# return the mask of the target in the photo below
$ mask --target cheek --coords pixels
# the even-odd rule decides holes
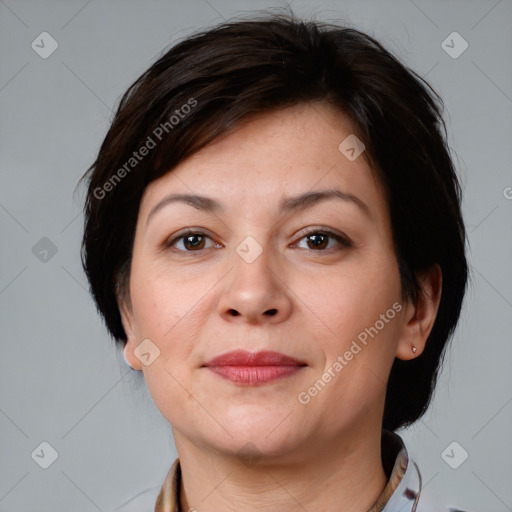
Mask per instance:
[[[176,423],[178,418],[185,414],[190,397],[185,389],[189,387],[187,383],[191,382],[191,356],[200,334],[200,326],[194,306],[198,299],[193,283],[177,285],[168,275],[156,274],[150,277],[147,271],[145,278],[139,279],[135,275],[134,286],[136,297],[133,301],[137,322],[137,328],[141,338],[148,338],[157,345],[160,351],[159,357],[150,365],[143,368],[146,385],[156,406],[168,420],[172,424]]]
[[[150,337],[150,333],[157,338],[163,340],[169,336],[177,323],[191,312],[198,300],[198,294],[205,289],[204,284],[194,279],[183,280],[179,272],[162,269],[149,265],[145,266],[141,263],[133,268],[131,281],[132,295],[132,301],[137,319],[137,323],[141,329],[141,334]]]
[[[341,268],[336,272],[330,271],[327,279],[321,281],[321,285],[315,287],[312,282],[302,293],[309,294],[310,299],[307,303],[310,309],[319,320],[315,323],[320,331],[315,331],[315,337],[323,355],[321,367],[315,377],[320,378],[326,372],[337,376],[332,379],[333,385],[331,391],[341,405],[349,402],[353,407],[356,402],[361,408],[379,397],[383,389],[395,356],[400,327],[399,314],[402,307],[400,299],[401,289],[399,273],[394,258],[384,259],[374,258],[371,264],[369,259],[354,263],[350,269]]]
[[[297,290],[298,295],[314,316],[318,318],[326,330],[331,330],[333,334],[345,334],[350,337],[358,333],[353,330],[361,330],[375,323],[395,302],[400,300],[401,291],[400,280],[397,266],[390,260],[387,266],[378,261],[373,264],[355,262],[355,264],[331,268],[306,280],[303,275],[298,277],[295,283],[290,288]]]
[[[330,300],[325,299],[323,311],[325,315],[320,326],[323,330],[323,335],[315,335],[322,354],[322,361],[304,391],[310,390],[317,395],[313,400],[316,407],[331,420],[325,420],[336,428],[349,417],[365,417],[370,414],[375,414],[384,398],[388,378],[395,356],[400,327],[399,315],[402,306],[399,300],[395,300],[399,295],[399,290],[391,286],[365,286],[359,281],[357,286],[345,289],[345,293],[333,294]]]
[[[207,333],[203,332],[209,319],[215,312],[218,299],[213,292],[224,274],[217,269],[202,269],[191,274],[184,268],[171,268],[164,264],[145,261],[141,259],[132,266],[131,288],[132,292],[132,302],[135,314],[138,333],[141,339],[148,338],[155,342],[161,351],[166,369],[183,373],[195,360],[189,359],[199,341]]]

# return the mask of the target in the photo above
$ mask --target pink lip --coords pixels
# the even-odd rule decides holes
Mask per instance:
[[[236,350],[221,355],[210,360],[204,366],[213,372],[224,378],[240,384],[251,385],[263,384],[284,377],[288,376],[300,370],[306,364],[298,360],[280,353],[272,351],[261,351],[254,354],[244,350]]]

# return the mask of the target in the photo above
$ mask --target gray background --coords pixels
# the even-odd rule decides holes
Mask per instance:
[[[210,0],[165,1],[0,1],[0,129],[1,167],[0,212],[1,239],[0,270],[1,367],[0,372],[0,511],[108,511],[148,487],[160,486],[176,454],[169,427],[151,401],[140,374],[130,371],[107,335],[93,305],[79,260],[83,192],[72,195],[78,179],[94,159],[120,95],[165,47],[196,30],[255,9],[284,6],[283,2]],[[512,510],[512,374],[510,370],[512,318],[512,198],[512,80],[512,1],[321,1],[314,5],[297,0],[290,3],[295,13],[331,21],[345,21],[374,35],[407,64],[429,80],[444,98],[451,142],[464,187],[464,213],[469,233],[472,280],[459,326],[446,359],[435,400],[427,415],[404,435],[429,487],[459,506],[486,512]],[[440,43],[455,30],[470,44],[467,50],[455,60],[444,51]],[[57,460],[45,471],[30,456],[43,440],[59,453]],[[452,469],[440,455],[455,440],[470,454],[458,469]],[[43,60],[30,45],[45,30],[60,46],[49,58]],[[49,244],[50,239],[58,252],[41,253]]]

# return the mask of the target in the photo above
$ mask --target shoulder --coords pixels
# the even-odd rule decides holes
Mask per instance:
[[[380,512],[478,512],[471,508],[457,507],[444,498],[442,499],[435,494],[435,490],[432,486],[426,485],[421,471],[412,454],[407,448],[399,435],[393,432],[384,432],[383,437],[383,463],[394,463],[393,469],[390,480],[394,477],[398,483],[393,486],[394,491]]]

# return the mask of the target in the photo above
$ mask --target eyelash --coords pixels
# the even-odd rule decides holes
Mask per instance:
[[[316,228],[301,234],[299,241],[295,245],[305,238],[312,235],[323,235],[336,240],[343,248],[351,248],[353,245],[349,238],[328,229],[323,229]],[[207,249],[200,249],[196,251],[192,250],[183,250],[174,248],[175,243],[189,236],[196,235],[212,239],[209,235],[201,231],[190,229],[169,240],[164,243],[165,248],[181,254],[192,254],[196,252],[199,253]],[[330,248],[317,250],[313,249],[305,249],[314,252],[330,252],[333,250],[340,250],[335,248],[331,247]]]

